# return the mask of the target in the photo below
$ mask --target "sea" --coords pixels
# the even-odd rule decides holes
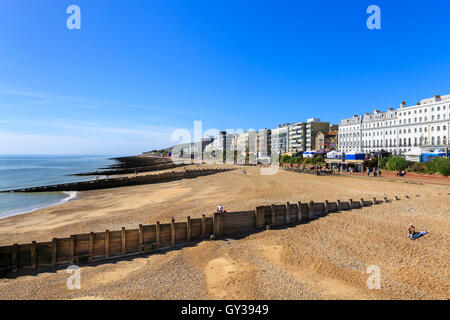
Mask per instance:
[[[115,160],[109,160],[113,156],[90,155],[0,155],[0,191],[15,189],[80,181],[92,180],[98,178],[95,176],[82,177],[78,176],[70,176],[70,174],[92,172],[106,167],[115,163]],[[77,197],[77,192],[50,192],[46,193],[0,193],[0,219],[10,216],[34,211],[40,209],[61,204],[74,199]]]

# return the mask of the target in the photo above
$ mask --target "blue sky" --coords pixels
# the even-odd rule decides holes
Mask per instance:
[[[133,154],[174,144],[170,141],[172,129],[180,128],[193,129],[194,120],[203,120],[203,128],[234,129],[271,128],[280,123],[302,121],[312,116],[336,123],[342,118],[372,110],[398,106],[403,99],[409,104],[439,94],[450,94],[450,24],[448,20],[450,1],[375,0],[303,1],[132,0],[86,0],[54,1],[3,0],[0,5],[0,154],[47,154],[51,153],[96,154]],[[73,3],[81,7],[81,30],[67,30],[66,25],[66,8]],[[369,30],[366,26],[366,7],[376,3],[381,9],[381,30]]]

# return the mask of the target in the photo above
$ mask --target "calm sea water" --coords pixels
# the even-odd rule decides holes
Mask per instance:
[[[4,190],[63,183],[95,179],[95,177],[86,177],[68,176],[69,174],[89,172],[106,167],[114,163],[114,160],[109,160],[110,156],[34,156],[28,156],[0,155],[0,191]],[[0,218],[13,215],[32,211],[66,202],[76,197],[76,192],[56,192],[52,193],[0,193]]]

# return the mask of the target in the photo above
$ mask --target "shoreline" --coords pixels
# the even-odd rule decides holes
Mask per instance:
[[[59,193],[66,194],[68,196],[58,201],[45,205],[41,205],[35,206],[31,208],[16,209],[18,212],[11,210],[15,212],[7,214],[5,216],[0,216],[0,217],[0,221],[4,219],[21,215],[29,214],[40,210],[43,210],[56,207],[73,201],[78,199],[79,197],[79,192],[77,191],[63,191]],[[0,212],[0,215],[4,213]]]

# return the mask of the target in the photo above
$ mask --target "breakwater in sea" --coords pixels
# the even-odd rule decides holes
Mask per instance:
[[[71,176],[106,176],[124,174],[128,174],[148,172],[157,171],[175,168],[177,167],[186,166],[186,164],[181,164],[173,163],[171,158],[165,157],[136,156],[135,156],[129,156],[125,157],[110,158],[114,161],[115,159],[116,163],[106,168],[100,168],[99,170],[92,172],[87,172],[74,174]]]
[[[0,193],[17,192],[50,192],[73,191],[82,191],[102,189],[122,187],[148,184],[172,181],[199,177],[233,170],[234,169],[226,169],[223,168],[219,169],[208,169],[188,170],[176,172],[165,172],[157,174],[152,174],[130,177],[121,177],[95,180],[69,183],[34,187],[3,191]]]

